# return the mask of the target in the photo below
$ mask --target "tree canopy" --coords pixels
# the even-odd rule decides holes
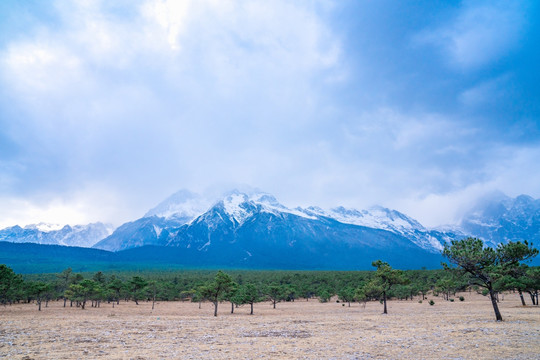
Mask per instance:
[[[464,275],[466,274],[470,275],[471,284],[483,287],[488,290],[497,321],[502,321],[502,316],[497,305],[496,290],[495,284],[498,280],[506,275],[512,274],[519,267],[521,262],[525,262],[533,258],[538,254],[538,250],[526,241],[522,242],[510,242],[506,244],[499,244],[496,249],[485,246],[482,240],[470,237],[462,240],[455,240],[444,246],[443,254],[448,260],[453,265]],[[443,264],[449,271],[452,268],[447,264]]]

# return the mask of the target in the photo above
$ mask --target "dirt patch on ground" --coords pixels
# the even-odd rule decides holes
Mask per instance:
[[[213,317],[213,305],[205,302],[200,310],[195,302],[158,302],[152,312],[150,303],[121,303],[113,308],[111,304],[102,304],[100,308],[62,308],[63,302],[52,302],[39,313],[35,304],[0,306],[0,358],[12,359],[182,359],[495,359],[540,359],[540,307],[521,307],[517,295],[508,293],[500,303],[504,322],[495,322],[490,300],[480,295],[464,293],[465,301],[448,302],[435,297],[435,306],[430,306],[427,301],[390,301],[388,315],[382,315],[382,305],[373,302],[366,305],[354,304],[350,307],[334,302],[322,304],[315,300],[279,303],[275,309],[268,303],[255,304],[255,315],[249,316],[249,306],[237,308],[234,314],[230,314],[230,303],[220,304],[218,318]]]

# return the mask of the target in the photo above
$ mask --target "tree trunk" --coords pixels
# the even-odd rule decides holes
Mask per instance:
[[[231,314],[235,313],[234,312],[234,304],[235,303],[231,302]]]
[[[215,302],[214,300],[214,307],[215,305],[214,312],[214,316],[215,316],[217,317],[218,303],[217,299]]]
[[[523,306],[526,306],[526,304],[524,300],[523,294],[521,290],[518,290],[519,295]]]
[[[273,303],[273,307],[275,310],[276,306],[276,300],[274,300]]]
[[[383,313],[386,314],[387,314],[387,304],[386,293],[384,290],[383,295],[384,310]]]
[[[503,321],[501,314],[498,307],[496,295],[492,288],[488,288],[491,300],[495,314],[496,318],[496,321]]]
[[[41,311],[41,299],[37,299],[38,307],[38,311]]]
[[[64,297],[64,302],[63,306],[65,309],[66,305],[67,299],[68,298]]]
[[[253,303],[254,302],[250,303],[251,307],[250,315],[253,315]]]
[[[533,293],[531,292],[529,292],[529,294],[531,298],[532,304],[535,305],[536,305],[535,301],[535,297]]]
[[[153,299],[152,306],[152,310],[154,310],[155,300],[155,296]]]

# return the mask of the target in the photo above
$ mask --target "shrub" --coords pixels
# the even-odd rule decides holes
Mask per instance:
[[[460,301],[464,301],[466,299],[462,296],[460,296],[459,299]]]
[[[489,293],[488,289],[483,289],[482,291],[482,295],[485,296],[487,296]]]
[[[432,307],[435,303],[433,300],[430,300],[429,303]]]
[[[420,300],[417,302],[421,304],[421,303],[424,301]]]
[[[454,299],[452,298],[448,300],[451,302],[454,302]]]

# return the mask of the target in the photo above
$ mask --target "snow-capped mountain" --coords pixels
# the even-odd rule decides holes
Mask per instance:
[[[292,210],[278,203],[276,199],[268,194],[258,195],[233,192],[212,206],[209,210],[190,223],[182,226],[174,232],[170,232],[168,238],[162,238],[166,246],[184,249],[183,253],[199,258],[205,263],[224,263],[230,266],[266,267],[289,268],[356,268],[361,262],[364,267],[369,265],[373,259],[384,258],[400,267],[414,267],[420,262],[431,266],[440,262],[440,256],[421,248],[403,236],[384,230],[343,223],[329,217],[306,213],[297,208]]]
[[[406,266],[414,266],[414,259],[429,259],[436,263],[444,242],[469,236],[482,237],[490,247],[511,240],[530,240],[536,243],[540,240],[540,201],[523,195],[513,199],[499,194],[482,200],[456,225],[429,229],[401,212],[377,206],[364,210],[341,208],[322,209],[318,207],[292,208],[282,205],[273,195],[254,189],[243,191],[234,190],[215,198],[208,198],[183,190],[174,194],[146,213],[144,217],[124,224],[111,233],[109,228],[99,233],[101,224],[74,227],[43,224],[0,230],[0,240],[16,242],[86,246],[117,252],[150,245],[169,249],[184,259],[202,259],[201,264],[224,263],[234,266],[277,266],[281,268],[302,263],[308,268],[330,268],[333,261],[340,262],[342,268],[354,268],[353,263],[361,258],[382,258]]]
[[[206,211],[212,203],[212,201],[200,195],[184,189],[173,194],[150,210],[141,219],[126,223],[117,228],[110,236],[95,244],[94,248],[111,251],[118,251],[148,245],[165,245],[162,239],[167,237],[171,231],[175,231],[179,227],[192,221]]]
[[[28,242],[32,243],[58,245],[85,247],[90,247],[106,237],[112,233],[112,226],[98,222],[85,225],[78,225],[72,226],[68,225],[62,226],[54,224],[47,224],[43,223],[28,225],[23,228],[17,225],[0,230],[0,241],[4,241],[20,243]]]
[[[389,236],[386,232],[393,234],[415,246],[433,253],[439,253],[445,240],[459,237],[454,234],[446,234],[426,229],[418,222],[397,211],[379,207],[375,207],[361,211],[339,207],[327,211],[317,207],[299,208],[288,208],[282,204],[272,195],[256,189],[250,189],[243,192],[234,189],[213,202],[212,206],[201,211],[205,202],[202,197],[184,190],[173,195],[150,211],[141,219],[122,225],[110,236],[93,246],[100,249],[116,251],[147,245],[171,246],[188,245],[203,250],[212,245],[211,239],[217,237],[226,237],[232,234],[237,234],[226,241],[233,243],[237,241],[234,236],[246,237],[246,229],[253,229],[258,221],[264,221],[267,233],[258,233],[264,239],[272,238],[277,232],[294,242],[295,237],[317,239],[333,239],[348,242],[356,230],[379,230],[378,235]],[[373,237],[373,244],[364,243],[364,245],[377,246],[384,241]],[[337,235],[336,228],[348,228],[347,232]],[[301,233],[299,223],[311,225],[303,227],[308,233]],[[355,238],[356,243],[366,240]],[[279,222],[279,232],[277,228]]]
[[[500,243],[505,243],[509,241],[524,240],[528,240],[538,244],[540,239],[540,199],[535,199],[526,195],[521,195],[515,198],[511,198],[501,193],[492,193],[480,200],[475,207],[468,212],[461,221],[459,226],[464,232],[483,239],[489,246],[495,246]]]
[[[146,218],[155,216],[167,219],[171,219],[181,223],[187,223],[203,213],[205,211],[212,205],[212,201],[200,195],[184,189],[173,194],[169,197],[147,212],[144,216]]]
[[[456,238],[455,234],[449,235],[433,230],[427,229],[417,221],[395,210],[388,209],[380,206],[374,206],[366,210],[347,209],[343,207],[339,207],[333,208],[327,211],[317,207],[309,207],[302,210],[307,214],[331,218],[342,223],[384,230],[404,236],[420,247],[432,251],[438,251],[442,250],[444,242]]]

